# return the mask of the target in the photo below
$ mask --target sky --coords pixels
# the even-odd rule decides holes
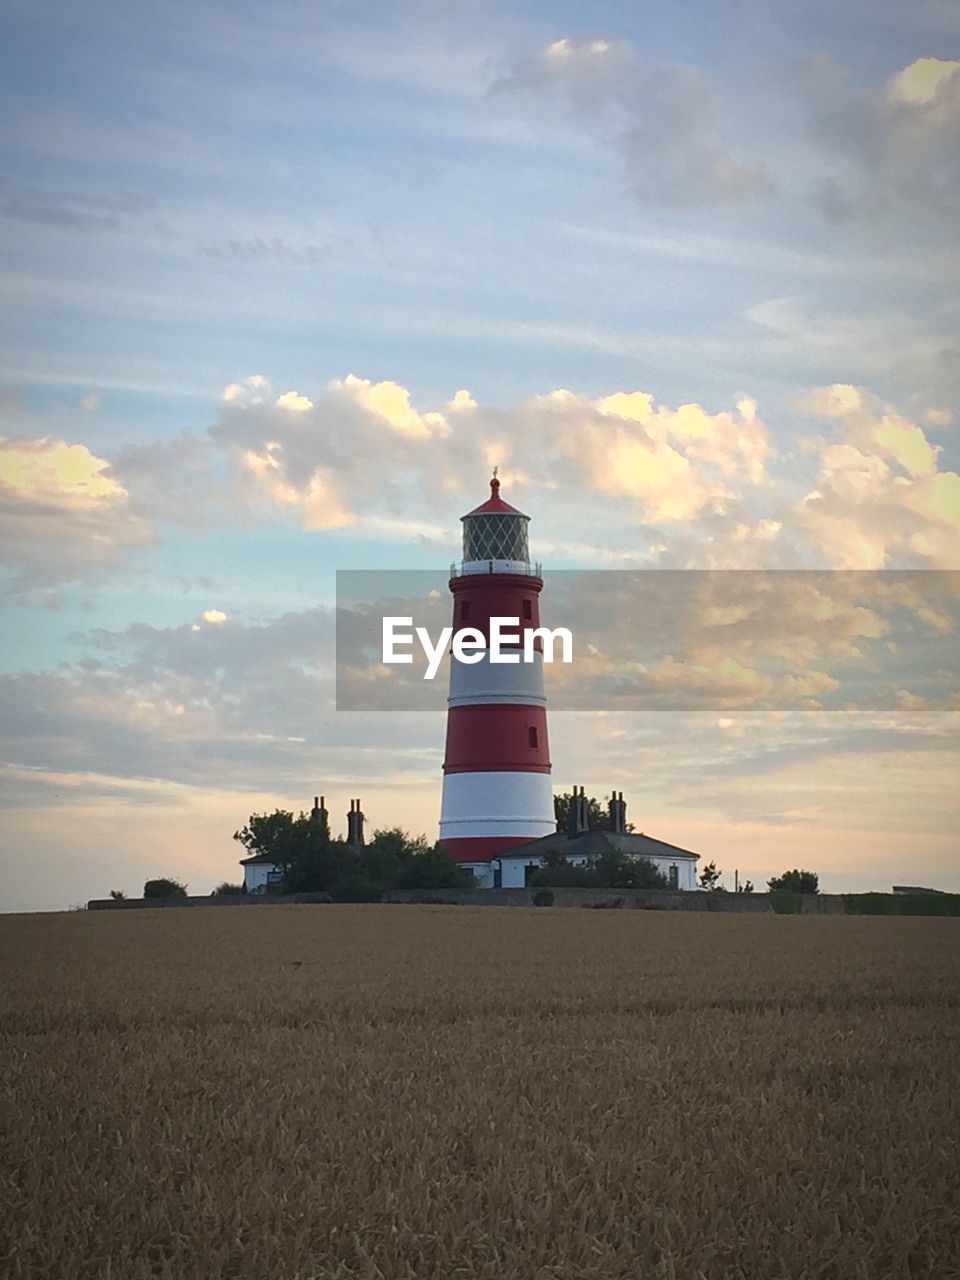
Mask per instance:
[[[953,0],[655,4],[606,0],[584,6],[454,0],[288,3],[9,0],[0,23],[0,605],[0,910],[55,910],[170,874],[200,893],[239,874],[233,833],[253,811],[306,808],[322,792],[337,824],[358,795],[371,825],[437,832],[444,711],[336,710],[334,605],[336,570],[444,570],[459,554],[459,516],[483,499],[495,464],[507,499],[531,515],[531,553],[550,570],[820,570],[929,572],[960,569],[960,291],[960,20]],[[623,790],[636,827],[759,883],[791,866],[811,867],[829,892],[918,883],[960,891],[955,778],[959,704],[950,679],[924,687],[882,608],[849,596],[819,639],[785,648],[784,631],[809,638],[811,599],[788,573],[777,651],[806,706],[759,708],[742,686],[729,703],[676,710],[557,709],[549,722],[556,789]],[[731,654],[679,620],[667,672],[674,688],[729,683]],[[818,703],[840,654],[868,671],[883,646],[894,703]],[[956,671],[956,608],[932,609],[920,593],[898,602],[949,676]],[[761,670],[757,637],[738,667]],[[956,577],[939,574],[937,588],[956,601]]]

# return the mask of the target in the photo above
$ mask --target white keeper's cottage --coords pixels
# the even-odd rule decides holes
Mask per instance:
[[[587,866],[611,848],[625,855],[649,860],[665,878],[669,887],[680,890],[696,890],[698,854],[645,834],[627,831],[626,806],[621,792],[612,795],[608,804],[608,829],[589,830],[587,816],[587,803],[583,788],[574,788],[565,829],[508,848],[495,855],[488,865],[476,864],[470,867],[480,887],[526,887],[532,873],[546,865],[547,855],[561,855],[573,866]]]

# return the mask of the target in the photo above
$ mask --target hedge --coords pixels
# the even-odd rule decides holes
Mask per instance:
[[[844,895],[844,910],[846,914],[873,915],[930,916],[960,916],[960,894],[927,893],[907,894],[862,893]]]

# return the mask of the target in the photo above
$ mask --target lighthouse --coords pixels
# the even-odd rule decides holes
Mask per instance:
[[[463,516],[463,555],[461,564],[450,566],[454,632],[474,627],[483,639],[482,658],[474,663],[451,661],[440,829],[440,839],[455,861],[470,869],[481,887],[500,884],[498,852],[556,831],[551,782],[541,644],[534,638],[533,661],[524,662],[524,634],[539,625],[539,599],[543,584],[539,565],[530,564],[528,545],[529,517],[502,499],[495,468],[488,500]],[[499,661],[490,661],[490,619],[517,619],[511,627],[500,623],[502,634],[518,637],[515,650],[501,639]]]

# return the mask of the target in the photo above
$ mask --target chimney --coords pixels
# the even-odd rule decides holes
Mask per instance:
[[[588,819],[588,811],[584,788],[574,786],[568,810],[566,832],[569,839],[586,832],[589,828]]]
[[[608,803],[609,830],[613,833],[625,833],[627,829],[626,818],[626,804],[623,799],[623,793],[613,791]]]
[[[327,829],[328,819],[328,812],[325,806],[325,796],[314,796],[314,802],[310,817],[313,823],[319,825],[325,830]]]
[[[347,816],[347,841],[350,846],[358,850],[364,847],[364,816],[361,810],[359,799],[351,799],[350,804],[350,810]]]

